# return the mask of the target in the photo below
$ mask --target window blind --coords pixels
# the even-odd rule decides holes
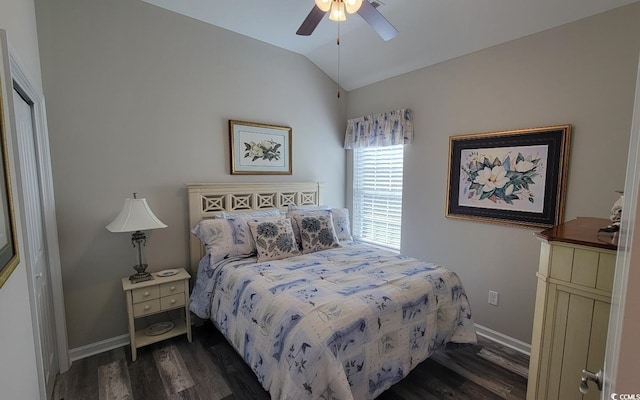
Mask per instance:
[[[400,250],[402,206],[403,160],[404,145],[395,145],[384,147],[370,147],[353,149],[354,166],[353,193],[353,214],[354,236],[362,241],[398,250]]]

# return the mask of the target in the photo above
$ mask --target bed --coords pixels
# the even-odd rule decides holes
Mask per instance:
[[[250,367],[273,399],[372,399],[400,380],[437,349],[448,344],[471,344],[477,341],[468,300],[462,284],[456,274],[443,267],[349,240],[343,233],[334,235],[334,242],[321,244],[322,240],[315,240],[322,250],[294,245],[293,252],[270,259],[264,257],[260,232],[271,234],[270,228],[277,226],[288,238],[290,227],[297,223],[298,232],[291,232],[293,238],[307,245],[312,242],[306,229],[331,228],[332,210],[321,206],[321,184],[313,183],[202,184],[188,186],[190,223],[196,234],[190,238],[192,276],[196,276],[189,309],[200,317],[210,319]],[[221,236],[233,236],[245,250],[236,252],[236,246],[218,241],[212,245],[197,231],[203,227],[225,227],[216,231]],[[257,254],[246,251],[247,240],[238,240],[252,232]],[[297,209],[287,220],[270,214],[275,210]],[[250,227],[241,234],[237,231],[242,223]],[[227,220],[218,218],[224,212]],[[333,232],[339,231],[335,222]]]

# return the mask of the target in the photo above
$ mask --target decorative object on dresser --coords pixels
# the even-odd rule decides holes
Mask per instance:
[[[550,227],[563,221],[571,126],[567,125],[486,133],[451,136],[446,217],[468,219],[487,222],[532,227]]]
[[[126,296],[132,357],[132,361],[136,361],[138,348],[186,333],[189,342],[192,342],[191,323],[189,309],[189,283],[190,275],[184,268],[166,271],[177,272],[171,275],[162,271],[156,274],[156,278],[152,281],[146,281],[135,284],[127,277],[122,278],[122,286]],[[152,315],[174,311],[180,312],[179,318],[154,323],[140,329],[136,329],[136,319],[146,318]]]
[[[599,228],[609,223],[607,219],[581,217],[535,234],[541,241],[541,246],[536,299],[527,395],[528,400],[544,400],[599,399],[600,394],[594,387],[583,397],[584,390],[588,389],[587,382],[597,377],[595,372],[603,368],[617,247],[617,241],[603,240],[598,234]]]
[[[230,120],[229,125],[231,156],[231,174],[249,174],[292,175],[292,128],[288,127]]]
[[[129,277],[132,283],[136,283],[154,279],[152,275],[145,271],[148,265],[143,262],[143,256],[142,247],[146,245],[146,234],[141,231],[168,227],[167,225],[160,221],[152,212],[144,198],[138,199],[136,193],[133,193],[133,198],[126,198],[124,205],[118,216],[105,228],[112,232],[133,232],[131,240],[133,247],[137,247],[138,255],[138,264],[133,267],[137,272]]]
[[[615,191],[620,194],[620,196],[618,200],[613,205],[611,210],[610,219],[613,224],[614,225],[619,227],[620,225],[623,207],[624,201],[624,191]]]

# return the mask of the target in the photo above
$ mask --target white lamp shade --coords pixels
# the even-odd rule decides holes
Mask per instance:
[[[358,11],[362,4],[362,0],[344,0],[344,2],[346,9],[347,13],[352,14]]]
[[[346,20],[345,7],[343,2],[340,2],[334,1],[331,6],[331,9],[329,15],[329,19],[335,21],[341,22]]]
[[[321,11],[326,12],[330,10],[331,4],[334,1],[332,0],[315,0],[315,2],[317,6]]]
[[[147,204],[146,199],[126,198],[124,205],[118,216],[105,228],[111,232],[130,232],[163,228],[168,226],[160,221],[153,213]]]

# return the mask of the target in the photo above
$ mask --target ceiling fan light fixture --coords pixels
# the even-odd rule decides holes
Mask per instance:
[[[329,19],[335,21],[339,22],[346,21],[345,4],[341,1],[336,1],[334,0],[331,5],[331,10],[329,15]]]
[[[360,8],[362,4],[362,0],[345,0],[342,2],[344,2],[346,9],[347,13],[352,14],[358,11]]]
[[[326,12],[330,9],[333,2],[333,0],[315,0],[315,3],[316,5],[321,11]]]

